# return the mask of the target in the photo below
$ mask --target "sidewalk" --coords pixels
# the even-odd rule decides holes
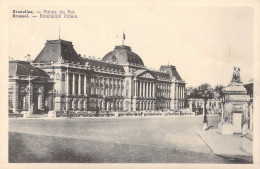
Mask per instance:
[[[251,162],[253,162],[253,156],[250,154],[242,150],[242,137],[241,139],[240,135],[221,135],[218,131],[217,129],[208,129],[210,130],[202,131],[197,131],[198,134],[202,140],[209,148],[214,154],[220,156],[233,159],[238,159],[245,160]]]

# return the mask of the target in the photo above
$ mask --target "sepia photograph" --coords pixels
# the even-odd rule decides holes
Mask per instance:
[[[2,99],[9,103],[3,114],[8,110],[7,127],[8,164],[56,163],[62,164],[75,163],[93,164],[117,163],[138,164],[142,163],[187,164],[254,164],[254,132],[258,133],[255,112],[255,87],[259,82],[254,73],[256,60],[254,59],[255,41],[255,6],[229,6],[177,5],[172,1],[124,1],[84,1],[70,5],[59,3],[52,5],[49,1],[40,5],[23,3],[10,5],[5,11],[8,16],[7,55],[2,56],[6,61],[8,77],[3,88],[9,94]]]

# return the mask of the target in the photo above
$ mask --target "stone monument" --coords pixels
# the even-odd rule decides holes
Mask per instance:
[[[248,120],[246,115],[247,109],[247,102],[249,101],[249,97],[246,90],[243,85],[240,78],[240,69],[236,67],[234,67],[233,75],[231,83],[226,87],[223,90],[224,95],[223,102],[224,108],[221,122],[218,125],[218,132],[224,135],[230,135],[238,133],[242,133],[242,128],[244,125],[245,127]]]

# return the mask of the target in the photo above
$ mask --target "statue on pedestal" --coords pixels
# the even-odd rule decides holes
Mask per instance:
[[[240,68],[234,67],[233,75],[231,83],[232,82],[236,82],[241,83],[240,79],[241,81],[240,76]]]

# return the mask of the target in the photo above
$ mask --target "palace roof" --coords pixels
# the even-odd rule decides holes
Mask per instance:
[[[80,56],[78,55],[73,46],[72,42],[59,39],[57,40],[47,40],[45,46],[33,62],[36,63],[40,62],[41,63],[46,63],[54,61],[55,62],[61,60],[61,59],[68,62],[73,63],[71,62],[78,63],[83,64],[83,63]]]
[[[102,60],[116,63],[121,64],[128,64],[128,63],[137,65],[144,66],[144,64],[141,58],[135,53],[131,50],[131,47],[124,45],[120,45],[122,46],[116,46],[113,51],[110,52],[105,55]]]
[[[39,68],[32,66],[29,62],[23,61],[13,60],[15,61],[9,61],[9,77],[12,76],[36,76],[49,78],[49,76],[46,72]]]
[[[106,70],[104,69],[110,70],[119,71],[124,73],[125,72],[123,66],[115,64],[115,63],[106,62],[99,60],[92,59],[86,58],[82,58],[82,60],[85,64],[90,66],[92,68],[97,68],[103,70],[101,69]]]
[[[170,78],[174,78],[179,81],[182,81],[182,79],[177,71],[175,66],[169,65],[162,65],[160,68],[161,71],[165,71],[169,73]]]

